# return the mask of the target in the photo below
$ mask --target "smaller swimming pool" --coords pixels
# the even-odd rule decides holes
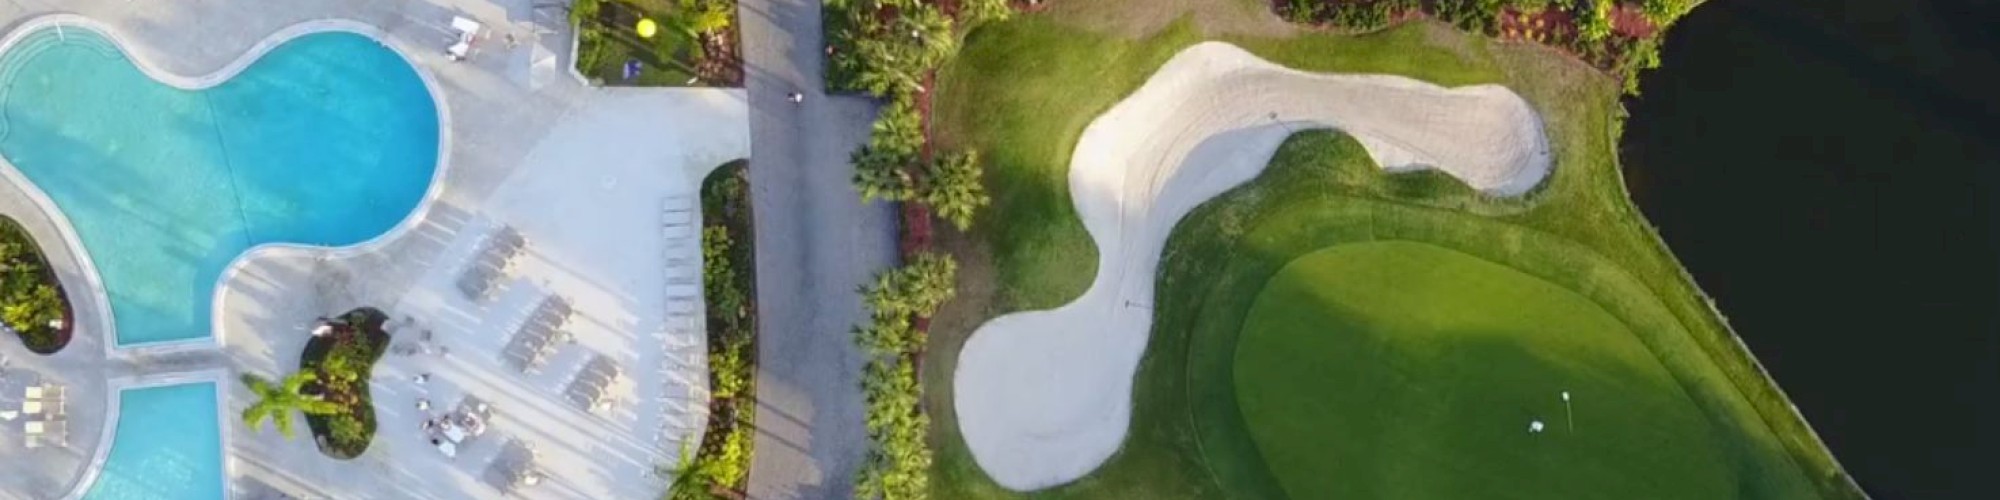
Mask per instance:
[[[121,390],[119,397],[119,415],[114,439],[101,472],[83,497],[92,500],[163,499],[207,500],[224,498],[225,486],[217,382],[199,382]]]

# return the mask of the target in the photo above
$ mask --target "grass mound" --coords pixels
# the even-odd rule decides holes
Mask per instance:
[[[1278,484],[1293,498],[1582,498],[1613,491],[1638,491],[1669,498],[1725,498],[1733,475],[1707,421],[1644,346],[1617,318],[1575,293],[1517,271],[1461,253],[1421,243],[1396,241],[1340,245],[1310,253],[1290,262],[1270,280],[1251,307],[1234,354],[1236,397],[1249,433]],[[1559,396],[1563,390],[1575,397],[1574,422]],[[1545,423],[1544,433],[1528,433],[1531,420]]]

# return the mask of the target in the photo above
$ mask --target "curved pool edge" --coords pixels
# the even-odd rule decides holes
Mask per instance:
[[[231,437],[228,431],[227,390],[228,369],[215,368],[202,370],[173,372],[162,374],[119,377],[107,380],[105,394],[105,422],[100,432],[99,445],[75,480],[61,497],[65,500],[81,500],[97,482],[109,457],[122,409],[122,395],[126,390],[211,382],[216,395],[217,422],[220,438],[222,482],[225,500],[232,496],[230,480],[233,476],[233,467],[229,455]]]
[[[105,358],[118,359],[221,348],[225,336],[218,322],[224,307],[223,286],[236,276],[248,262],[260,256],[288,253],[329,258],[344,258],[373,251],[409,232],[430,210],[441,193],[451,154],[451,119],[441,86],[430,70],[419,63],[410,51],[395,44],[384,30],[360,21],[334,18],[303,21],[281,28],[256,42],[230,62],[208,74],[191,77],[158,68],[152,59],[157,56],[142,56],[128,38],[108,24],[78,14],[58,13],[33,17],[13,28],[0,42],[0,58],[27,36],[47,28],[81,28],[109,39],[122,56],[150,79],[183,90],[201,90],[230,80],[275,48],[302,36],[326,32],[347,32],[367,37],[396,54],[422,81],[431,99],[438,122],[438,153],[429,184],[414,208],[392,228],[365,241],[343,246],[326,246],[292,243],[263,243],[244,250],[226,265],[211,288],[210,333],[205,337],[120,345],[111,304],[95,262],[65,213],[39,188],[6,159],[0,156],[0,180],[20,187],[60,234],[64,243],[76,256],[90,294],[98,304],[96,318],[103,328]]]

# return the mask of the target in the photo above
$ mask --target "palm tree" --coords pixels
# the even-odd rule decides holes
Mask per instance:
[[[718,497],[713,493],[713,487],[703,469],[710,465],[710,462],[697,460],[698,450],[691,441],[683,441],[679,458],[674,466],[666,470],[672,477],[666,498],[670,500],[705,500]]]
[[[255,430],[268,417],[281,435],[288,439],[293,438],[291,412],[295,410],[311,415],[326,415],[338,412],[341,408],[334,403],[321,400],[316,396],[310,396],[302,393],[304,386],[318,379],[314,372],[298,372],[286,377],[278,384],[252,374],[243,374],[241,381],[257,396],[258,401],[243,411],[242,418],[245,425]]]
[[[985,192],[981,179],[981,168],[976,150],[946,154],[934,160],[928,167],[917,197],[933,208],[940,217],[949,221],[962,231],[970,228],[975,212],[992,202]]]

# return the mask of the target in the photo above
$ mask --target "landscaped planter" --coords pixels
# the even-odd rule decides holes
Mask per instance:
[[[734,0],[580,0],[572,6],[570,23],[574,31],[569,69],[573,75],[587,84],[599,86],[696,86],[741,87],[742,67],[739,53]],[[704,16],[710,6],[718,6],[727,15],[718,19]],[[645,37],[636,29],[642,20],[651,21],[652,33]],[[628,65],[634,65],[637,72],[628,72]],[[701,23],[713,23],[705,28]]]
[[[74,325],[74,313],[60,282],[38,245],[17,222],[0,215],[0,319],[0,327],[13,332],[30,351],[45,355],[60,352],[71,340]]]
[[[318,379],[306,389],[341,408],[330,415],[306,415],[306,421],[321,451],[336,459],[351,459],[366,451],[377,429],[376,417],[368,385],[373,366],[386,351],[391,338],[383,328],[388,316],[376,308],[363,307],[326,321],[332,331],[308,341],[301,356],[300,371],[317,373]]]

